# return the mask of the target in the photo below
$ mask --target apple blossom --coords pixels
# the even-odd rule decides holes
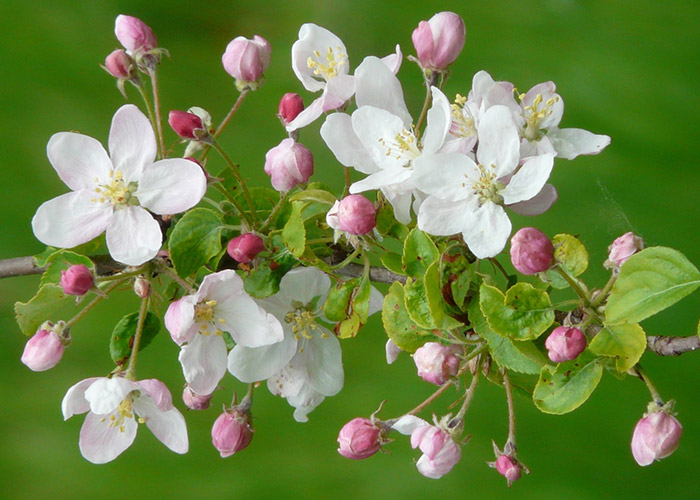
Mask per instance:
[[[212,441],[214,446],[220,453],[221,457],[225,458],[233,454],[246,448],[252,440],[254,431],[251,422],[251,417],[249,411],[240,411],[235,407],[223,412],[216,420],[212,428]]]
[[[446,430],[440,427],[426,424],[415,429],[411,434],[411,444],[412,448],[420,448],[423,454],[416,463],[419,472],[423,475],[430,478],[437,479],[450,472],[454,466],[461,458],[461,448],[453,439],[450,433]]]
[[[417,368],[419,377],[426,381],[437,385],[441,385],[457,374],[461,362],[450,347],[444,345],[436,342],[427,342],[415,351],[413,358]]]
[[[204,410],[209,408],[213,394],[203,395],[199,395],[194,392],[187,384],[183,391],[182,398],[184,403],[189,409],[194,410]]]
[[[117,38],[127,51],[132,52],[140,51],[144,52],[149,51],[157,47],[157,39],[151,28],[138,18],[126,15],[118,15],[115,21],[115,34]]]
[[[239,88],[250,87],[261,79],[270,62],[271,47],[267,40],[255,34],[252,40],[241,36],[234,38],[227,46],[225,52],[222,57],[222,63],[226,72],[236,79],[236,84]]]
[[[252,233],[246,233],[238,236],[229,241],[227,248],[227,252],[231,258],[241,263],[250,263],[260,252],[264,250],[264,244],[262,238]]]
[[[70,336],[64,322],[59,322],[55,325],[49,322],[45,322],[33,336],[27,341],[20,361],[33,371],[37,372],[47,370],[56,366],[61,359],[66,345],[70,342]]]
[[[632,232],[628,232],[623,235],[615,239],[608,249],[608,259],[604,262],[604,267],[619,271],[620,267],[634,254],[638,252],[644,248],[644,240]]]
[[[412,40],[421,66],[425,69],[445,70],[448,66],[454,62],[461,52],[465,42],[466,29],[462,17],[452,12],[440,12],[431,17],[429,21],[421,21],[412,34]]]
[[[35,236],[44,244],[64,248],[70,248],[88,242],[106,231],[107,248],[114,259],[128,265],[139,265],[153,258],[161,248],[162,234],[158,223],[148,211],[158,214],[173,214],[185,211],[198,203],[206,192],[206,180],[200,167],[185,159],[167,159],[154,162],[156,154],[156,141],[150,122],[136,106],[124,105],[116,113],[112,121],[109,139],[110,158],[97,140],[71,131],[52,135],[47,147],[48,158],[59,176],[73,191],[43,203],[32,218],[32,226]]]
[[[506,478],[509,484],[520,479],[521,475],[521,469],[519,465],[510,456],[503,454],[496,459],[495,466],[498,472]]]
[[[648,466],[656,460],[660,460],[669,456],[679,447],[682,430],[682,426],[677,418],[662,410],[650,414],[639,420],[635,427],[631,443],[632,453],[636,462],[641,466]]]
[[[116,49],[106,57],[104,67],[113,77],[120,79],[128,79],[133,77],[135,68],[131,59],[123,49]]]
[[[344,425],[340,431],[337,439],[339,444],[338,452],[345,457],[354,460],[359,460],[367,458],[375,454],[381,448],[382,440],[382,428],[378,425],[374,423],[370,419],[357,417],[353,419]]]
[[[279,145],[271,149],[266,153],[264,170],[271,178],[271,182],[275,190],[281,192],[285,192],[290,190],[298,184],[307,182],[314,171],[314,161],[313,154],[306,147],[290,138],[282,140]]]
[[[278,115],[285,126],[295,119],[304,109],[303,99],[297,93],[286,93],[279,102]]]
[[[183,139],[198,140],[202,138],[207,132],[200,117],[193,113],[176,110],[171,110],[169,113],[168,122],[172,129]]]

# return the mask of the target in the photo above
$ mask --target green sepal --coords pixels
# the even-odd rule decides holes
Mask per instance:
[[[15,317],[21,331],[26,335],[33,335],[37,330],[40,325],[50,318],[50,316],[64,307],[74,302],[75,297],[65,293],[60,285],[52,283],[47,283],[39,288],[35,296],[26,303],[16,302],[14,306]]]
[[[545,291],[537,289],[528,283],[522,282],[510,288],[505,295],[497,288],[483,283],[480,288],[479,305],[491,329],[498,334],[520,341],[535,339],[545,332],[554,321],[554,314],[549,296]]]
[[[221,237],[223,223],[220,215],[212,210],[203,208],[195,208],[187,213],[178,221],[169,237],[169,245],[170,258],[178,275],[185,278],[191,275],[219,254],[222,250]]]
[[[537,384],[533,393],[533,402],[540,411],[550,414],[565,414],[577,408],[587,400],[596,388],[602,376],[603,368],[599,359],[586,350],[574,360],[557,364],[556,366],[548,365],[543,367]]]
[[[431,238],[425,233],[414,227],[408,235],[404,242],[402,262],[406,275],[415,278],[422,278],[426,271],[431,264],[439,259],[439,253],[437,248]]]
[[[382,309],[382,322],[385,330],[390,339],[400,348],[405,351],[412,353],[417,349],[427,342],[440,340],[428,330],[421,328],[412,321],[405,307],[404,296],[404,288],[400,283],[394,282],[390,287],[388,292],[385,296]]]
[[[618,324],[616,325],[608,325],[602,330],[598,332],[591,342],[589,346],[590,351],[598,355],[615,358],[615,365],[618,372],[624,373],[635,365],[639,360],[645,351],[647,344],[647,339],[644,331],[639,324]]]
[[[294,257],[299,258],[304,254],[306,239],[306,233],[301,214],[305,204],[304,202],[293,202],[291,212],[288,219],[283,228],[282,233],[282,238],[285,245]]]
[[[139,313],[135,312],[124,316],[117,324],[114,329],[110,338],[110,355],[113,361],[118,365],[122,366],[127,362],[131,354],[133,347],[133,342],[138,322]],[[139,345],[139,352],[149,345],[153,339],[160,331],[160,321],[157,315],[149,311],[146,315],[143,325],[141,339]]]

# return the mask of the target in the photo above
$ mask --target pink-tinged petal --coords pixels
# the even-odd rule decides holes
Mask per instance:
[[[265,380],[280,372],[284,366],[288,364],[297,351],[297,342],[292,334],[287,334],[282,342],[262,347],[250,348],[238,345],[229,353],[228,362],[228,371],[242,382],[249,383]]]
[[[167,411],[173,408],[172,397],[170,392],[166,385],[162,381],[155,379],[146,379],[136,382],[151,399],[154,404],[162,411]]]
[[[85,392],[99,377],[93,377],[81,381],[72,386],[66,393],[62,401],[62,413],[65,421],[76,414],[81,414],[90,410],[90,403],[85,397]]]
[[[198,394],[211,394],[216,388],[226,372],[227,358],[227,350],[223,338],[219,335],[199,335],[195,336],[191,342],[181,348],[179,359],[182,366],[185,379],[193,391]]]
[[[109,178],[109,174],[112,169],[112,162],[100,142],[90,137],[80,134],[68,132],[63,132],[52,135],[47,145],[47,157],[63,182],[73,191],[84,189],[92,191],[96,186],[95,178],[103,182]]]
[[[110,204],[90,201],[95,197],[95,193],[84,190],[64,194],[43,203],[38,209],[32,220],[32,228],[36,237],[44,244],[61,248],[71,248],[91,240],[100,235],[110,223],[113,210]]]
[[[532,198],[528,200],[509,205],[507,207],[519,215],[532,216],[541,214],[547,211],[558,199],[558,194],[554,186],[550,184],[545,184],[539,193]]]
[[[325,87],[325,82],[317,80],[322,77],[314,74],[314,70],[307,65],[309,58],[318,62],[318,58],[315,53],[317,50],[323,64],[330,48],[333,52],[337,61],[341,55],[345,56],[343,64],[339,65],[338,74],[348,74],[349,64],[347,57],[347,51],[342,41],[335,35],[326,29],[309,22],[301,26],[299,33],[299,39],[292,45],[292,63],[293,71],[308,91],[317,92]]]
[[[500,192],[506,204],[511,204],[531,199],[539,193],[549,178],[553,167],[554,155],[550,154],[534,157],[526,161],[513,176],[507,186]]]
[[[399,149],[396,138],[406,129],[401,118],[385,110],[371,106],[363,106],[355,111],[351,117],[353,128],[359,139],[370,155],[374,163],[381,168],[402,168],[412,159]]]
[[[308,374],[309,383],[313,389],[325,396],[332,396],[336,394],[342,389],[344,382],[344,376],[340,344],[336,336],[330,332],[326,332],[326,338],[316,331],[313,339],[304,339],[300,340],[298,355],[294,358],[294,362],[301,362],[305,367]]]
[[[146,398],[137,398],[133,404],[133,409],[139,416],[145,420],[145,424],[158,439],[171,450],[179,454],[187,453],[189,447],[187,430],[184,417],[176,408],[172,407],[165,411]]]
[[[403,92],[400,82],[392,71],[380,60],[372,55],[365,58],[355,72],[356,84],[356,103],[358,108],[365,106],[371,106],[385,110],[399,117],[403,122],[404,126],[408,127],[411,123],[412,119],[405,105]]]
[[[468,227],[474,224],[475,212],[478,206],[478,202],[475,198],[460,200],[455,202],[441,199],[430,195],[423,203],[420,208],[417,221],[420,229],[432,235],[439,236],[448,236],[462,232]]]
[[[131,392],[135,390],[139,390],[139,386],[134,382],[121,377],[115,377],[111,378],[99,378],[92,383],[85,391],[85,398],[90,404],[91,413],[99,415],[106,415],[116,410],[119,405],[127,396]]]
[[[478,162],[487,168],[495,164],[497,179],[509,174],[518,166],[520,142],[518,132],[512,114],[507,107],[499,105],[490,108],[483,114],[478,127],[479,144],[477,151]]]
[[[158,222],[144,209],[140,207],[128,207],[114,212],[110,225],[106,232],[106,242],[110,255],[117,261],[128,265],[135,266],[142,264],[155,257],[162,245],[162,234]]]
[[[388,67],[393,74],[397,74],[401,66],[403,58],[403,55],[399,45],[397,43],[394,54],[390,54],[386,56],[381,58],[381,62]],[[357,71],[354,73],[357,74]]]
[[[563,115],[564,107],[563,99],[556,93],[556,85],[550,81],[535,85],[527,92],[521,102],[521,106],[531,106],[539,94],[541,97],[541,102],[538,106],[538,110],[546,109],[548,100],[552,103],[548,113],[544,119],[538,122],[539,129],[549,129],[558,126]]]
[[[119,413],[115,411],[109,415],[99,415],[89,412],[80,431],[79,446],[81,453],[85,459],[96,464],[102,464],[112,461],[128,448],[134,441],[138,425],[133,418],[124,418],[121,425],[112,426],[110,417],[119,418]]]
[[[295,117],[286,127],[287,132],[291,132],[304,127],[316,120],[323,112],[324,101],[323,97],[320,97],[315,100]]]
[[[432,87],[432,105],[427,114],[427,124],[423,141],[423,154],[430,153],[435,153],[439,150],[448,134],[451,126],[452,121],[450,104],[445,95],[437,87]]]
[[[397,185],[409,179],[412,175],[412,170],[399,166],[392,166],[383,169],[371,174],[364,179],[353,183],[350,189],[350,193],[355,194],[366,191],[371,190],[381,189],[385,187]]]
[[[483,259],[495,256],[503,250],[510,234],[512,227],[510,220],[502,207],[492,202],[486,201],[473,215],[473,221],[471,225],[465,228],[462,232],[464,239],[472,253],[478,258]]]
[[[579,155],[593,155],[597,154],[610,144],[610,136],[594,134],[585,130],[573,128],[567,129],[552,129],[548,132],[548,136],[557,152],[559,156],[570,160],[575,158]]]
[[[391,427],[395,430],[402,434],[411,436],[416,429],[425,426],[429,427],[430,425],[424,420],[420,418],[413,415],[404,415],[397,420]],[[413,448],[417,447],[417,443],[414,447]]]
[[[412,449],[418,448],[421,444],[423,440],[426,436],[430,437],[434,432],[435,427],[431,425],[426,423],[425,425],[416,425],[411,435],[410,441]]]
[[[350,75],[340,75],[329,80],[322,96],[323,102],[322,112],[327,112],[339,108],[349,99],[355,94],[355,77]]]
[[[182,298],[170,304],[164,317],[164,323],[172,338],[179,346],[186,342],[190,342],[198,330],[198,326],[194,321],[194,307],[197,301],[195,296],[190,295]]]
[[[165,159],[146,167],[142,174],[138,189],[135,194],[142,206],[157,214],[175,214],[183,212],[199,203],[206,191],[206,178],[200,166],[192,161],[181,159]]]
[[[134,105],[123,105],[115,114],[113,118],[109,136],[109,151],[115,171],[122,171],[125,182],[139,181],[144,167],[152,164],[155,159],[157,150],[155,135],[151,124],[147,117]]]
[[[478,176],[478,169],[476,164],[467,156],[457,153],[422,155],[414,161],[414,172],[413,181],[418,189],[426,193],[446,201],[457,201],[466,199],[472,196],[473,190],[473,178]]]
[[[351,117],[344,113],[332,113],[326,119],[320,130],[320,134],[339,162],[343,165],[348,167],[352,167],[363,173],[369,174],[377,171],[377,167],[356,135],[352,127]]]
[[[281,325],[277,318],[260,307],[247,295],[240,294],[235,301],[217,305],[217,317],[224,319],[227,322],[220,325],[221,329],[230,333],[237,344],[253,348],[272,344],[282,341],[285,336]]]
[[[244,293],[244,287],[243,282],[239,275],[232,269],[228,269],[207,275],[203,280],[199,288],[197,295],[198,301],[205,300],[213,300],[220,302],[228,300],[233,296]]]

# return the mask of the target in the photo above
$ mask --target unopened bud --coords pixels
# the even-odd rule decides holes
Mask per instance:
[[[517,231],[511,239],[511,246],[510,253],[513,266],[521,273],[527,275],[533,275],[548,270],[551,266],[553,262],[554,250],[553,244],[547,236],[536,228],[527,227]]]
[[[303,100],[297,93],[286,93],[280,101],[279,106],[278,115],[285,126],[296,118],[304,108]]]
[[[644,242],[642,238],[631,232],[628,232],[614,240],[612,244],[609,247],[609,254],[608,259],[604,262],[604,267],[608,269],[618,270],[631,256],[644,248]]]
[[[151,286],[149,280],[139,275],[134,281],[133,289],[136,295],[140,298],[145,298],[150,296],[151,290]]]
[[[87,293],[94,285],[94,278],[91,271],[83,264],[69,266],[67,270],[61,272],[60,285],[67,294],[72,295],[81,296]]]
[[[194,410],[204,410],[209,408],[211,399],[212,399],[212,394],[206,395],[198,395],[187,385],[183,391],[182,398],[184,403],[189,409]]]
[[[120,79],[127,79],[134,76],[134,67],[132,59],[127,55],[125,51],[121,49],[117,49],[110,53],[105,60],[105,68],[113,77]]]
[[[290,138],[286,138],[279,145],[269,150],[266,155],[264,170],[271,178],[271,182],[275,190],[282,192],[286,192],[290,190],[298,184],[307,182],[314,170],[314,159],[312,154],[306,147]]]
[[[169,114],[168,122],[173,130],[183,139],[196,140],[202,139],[207,133],[200,117],[195,114],[177,110],[172,110]]]
[[[382,430],[369,419],[357,417],[346,423],[340,431],[337,439],[339,444],[338,452],[345,457],[350,459],[357,460],[368,458],[373,455],[380,449],[382,442]]]
[[[682,426],[676,418],[664,411],[657,411],[643,418],[636,424],[631,443],[631,448],[634,459],[641,466],[645,466],[669,456],[678,448],[682,432]]]
[[[129,51],[148,51],[157,47],[157,39],[151,28],[138,18],[126,15],[120,15],[116,17],[115,26],[115,34],[120,43]]]
[[[253,430],[250,420],[250,414],[247,412],[242,412],[233,407],[231,410],[224,411],[216,420],[212,428],[212,441],[214,446],[220,453],[221,457],[227,457],[246,448],[252,440],[253,436]]]
[[[240,263],[250,263],[260,252],[264,250],[264,244],[262,238],[252,233],[245,233],[234,238],[227,244],[227,253],[235,260]]]
[[[428,21],[421,21],[418,26],[413,32],[412,39],[421,66],[426,69],[444,70],[458,57],[464,45],[466,32],[464,23],[460,16],[452,12],[441,12],[436,14]]]
[[[413,356],[414,361],[418,370],[418,375],[425,381],[438,385],[442,385],[449,379],[457,374],[459,368],[460,360],[450,348],[439,343],[433,342],[428,342],[416,350]]]
[[[516,481],[521,478],[521,469],[517,462],[513,460],[510,456],[503,454],[496,459],[495,466],[498,472],[502,475],[507,479],[509,483]]]
[[[376,208],[372,202],[360,194],[348,195],[332,207],[327,216],[327,221],[332,228],[354,235],[360,235],[369,233],[376,225]]]
[[[558,363],[572,360],[576,358],[585,350],[587,343],[585,335],[580,329],[573,327],[560,326],[555,328],[545,341],[545,346],[548,351],[548,355],[551,361]]]
[[[45,322],[26,344],[21,359],[22,363],[32,370],[37,372],[47,370],[54,367],[61,360],[65,347],[70,341],[69,336],[63,333],[65,324],[61,321],[55,326],[49,322]]]
[[[262,77],[270,62],[270,55],[271,49],[269,43],[262,37],[255,35],[251,41],[242,36],[237,37],[229,43],[222,57],[222,62],[225,70],[237,80],[237,84],[241,85],[250,84],[258,81]]]

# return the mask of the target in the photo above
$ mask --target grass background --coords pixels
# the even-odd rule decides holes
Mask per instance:
[[[700,57],[700,3],[684,1],[610,0],[561,0],[441,2],[368,1],[340,2],[299,1],[213,2],[103,0],[98,2],[60,0],[24,2],[0,1],[0,24],[5,39],[0,47],[2,156],[0,170],[0,258],[36,254],[43,249],[31,233],[30,220],[39,204],[66,191],[44,155],[47,141],[57,131],[76,130],[106,142],[111,115],[123,102],[111,78],[98,67],[118,43],[113,35],[113,18],[124,12],[147,21],[171,55],[160,71],[164,111],[199,105],[221,120],[237,96],[232,81],[221,67],[220,57],[228,41],[238,35],[267,37],[274,49],[265,87],[248,98],[222,142],[255,185],[268,185],[262,170],[265,152],[285,136],[274,115],[281,94],[293,90],[312,100],[291,72],[290,50],[302,22],[316,22],[344,39],[354,69],[366,55],[386,55],[399,42],[407,55],[413,52],[409,36],[418,22],[443,9],[462,14],[467,26],[467,44],[445,88],[447,95],[467,94],[473,73],[484,68],[496,78],[512,81],[523,91],[542,81],[554,80],[567,106],[562,125],[610,135],[613,143],[600,156],[558,161],[551,179],[561,193],[559,203],[537,219],[515,218],[515,226],[535,225],[549,234],[567,232],[579,235],[589,248],[592,265],[584,277],[592,286],[604,284],[606,247],[616,236],[633,229],[650,244],[675,247],[700,264],[698,137],[699,98],[696,91]],[[664,397],[675,398],[685,433],[681,447],[672,457],[645,469],[636,466],[628,449],[631,433],[649,398],[641,382],[604,377],[599,389],[579,411],[560,417],[542,415],[525,399],[517,400],[519,454],[533,472],[507,491],[503,479],[487,467],[492,438],[502,444],[508,429],[502,390],[482,383],[467,418],[467,431],[473,436],[455,470],[437,482],[421,477],[412,462],[418,456],[403,437],[387,447],[391,452],[358,463],[345,460],[335,452],[337,429],[350,418],[370,413],[387,397],[386,415],[400,414],[428,395],[432,388],[417,379],[409,356],[388,367],[383,360],[384,333],[375,317],[358,338],[344,343],[346,386],[338,396],[326,400],[303,425],[294,422],[287,402],[260,389],[254,407],[257,436],[248,450],[223,461],[210,444],[210,427],[232,388],[241,388],[229,375],[210,412],[187,412],[191,451],[183,457],[170,452],[143,428],[134,445],[113,463],[98,467],[81,459],[77,445],[81,416],[63,423],[59,405],[66,389],[78,380],[109,372],[108,335],[118,319],[138,306],[127,292],[114,298],[73,329],[74,342],[56,369],[35,375],[18,362],[25,340],[13,321],[12,303],[32,297],[39,277],[24,277],[0,281],[0,394],[0,498],[303,498],[366,499],[468,497],[533,499],[670,498],[697,498],[700,431],[695,417],[700,410],[698,354],[669,359],[646,354],[642,361]],[[139,376],[163,379],[177,398],[182,382],[176,347],[163,332],[140,357]],[[643,325],[650,334],[689,335],[696,331],[700,297],[697,293]],[[343,172],[318,136],[318,122],[302,132],[301,139],[316,154],[316,179],[341,187]],[[410,109],[417,115],[423,95],[418,70],[407,61],[400,72]]]

